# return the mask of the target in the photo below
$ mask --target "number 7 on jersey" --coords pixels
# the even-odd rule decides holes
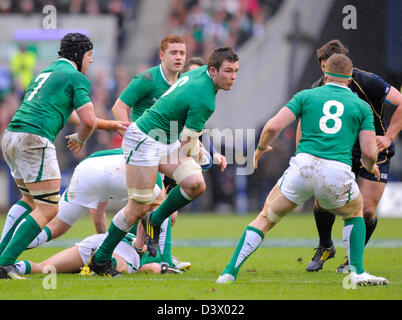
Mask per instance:
[[[29,96],[28,95],[27,101],[31,101],[32,99],[38,91],[42,86],[44,82],[48,79],[51,74],[51,72],[47,72],[39,74],[35,80],[35,82],[37,82],[39,81],[38,85],[37,85]],[[41,79],[43,80],[40,80]]]

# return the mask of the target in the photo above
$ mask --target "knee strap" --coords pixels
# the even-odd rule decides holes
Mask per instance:
[[[60,190],[52,190],[48,191],[29,191],[32,196],[34,201],[38,203],[54,205],[59,203],[60,197]]]
[[[175,169],[173,173],[173,179],[177,182],[175,183],[179,184],[185,179],[190,176],[194,174],[202,174],[201,166],[193,159],[191,157],[190,159],[184,162]]]
[[[154,189],[144,189],[128,188],[128,196],[129,198],[134,200],[137,202],[145,204],[150,204],[153,202],[154,196]]]

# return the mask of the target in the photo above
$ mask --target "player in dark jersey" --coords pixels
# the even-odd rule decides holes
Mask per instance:
[[[353,149],[353,170],[358,180],[358,184],[364,200],[364,215],[366,227],[366,236],[365,243],[367,244],[377,225],[376,210],[385,188],[390,167],[390,159],[394,155],[395,151],[393,140],[396,138],[402,127],[402,96],[400,92],[385,81],[378,75],[355,68],[353,68],[352,81],[349,86],[352,91],[371,106],[374,117],[374,121],[379,151],[377,162],[381,175],[379,182],[375,176],[366,171],[362,166],[360,161],[361,155],[360,145],[357,141]],[[336,251],[331,238],[332,227],[335,220],[335,216],[327,211],[314,207],[314,214],[320,240],[314,256],[307,267],[306,271],[318,271],[322,269],[323,265],[326,261],[334,256]],[[332,40],[317,50],[317,58],[324,73],[326,60],[334,53],[339,53],[348,55],[349,51],[339,40]],[[383,107],[385,103],[395,108],[395,111],[391,119],[388,123],[384,116]],[[346,257],[343,263],[338,267],[337,271],[342,272],[349,263]],[[322,86],[324,78],[323,75],[317,82],[313,84],[313,87]],[[297,141],[301,138],[299,127]]]

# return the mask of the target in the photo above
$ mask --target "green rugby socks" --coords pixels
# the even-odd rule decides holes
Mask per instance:
[[[263,232],[258,229],[251,226],[247,226],[241,237],[239,242],[231,259],[225,269],[223,270],[222,275],[228,273],[232,275],[236,278],[241,267],[251,254],[258,249],[264,238]]]
[[[349,262],[351,267],[351,271],[354,271],[358,274],[364,273],[363,260],[365,241],[365,236],[366,232],[364,219],[361,217],[354,217],[344,221],[343,240],[346,251],[349,258]]]
[[[20,223],[17,227],[12,238],[7,246],[4,250],[0,257],[0,265],[9,265],[14,264],[19,255],[25,250],[28,245],[42,230],[32,216],[27,215]]]
[[[21,221],[33,210],[26,202],[20,200],[10,208],[8,212],[5,224],[2,232],[0,246],[0,254],[2,253],[8,244],[12,237],[16,228]]]
[[[194,200],[184,192],[178,184],[177,186],[172,189],[166,198],[162,203],[152,214],[150,220],[154,225],[160,226],[163,222],[166,219],[174,212],[182,208]]]

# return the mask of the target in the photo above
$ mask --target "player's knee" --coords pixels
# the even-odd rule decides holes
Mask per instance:
[[[199,175],[194,175],[188,179],[187,179],[186,183],[183,183],[180,185],[185,192],[191,197],[194,199],[200,196],[204,193],[206,189],[206,185],[202,175],[201,174]]]
[[[142,189],[132,188],[128,188],[128,195],[129,199],[131,199],[140,204],[151,204],[153,200],[154,196],[154,189]]]
[[[363,216],[366,222],[369,222],[373,220],[376,216],[376,207],[365,207],[363,211]]]

